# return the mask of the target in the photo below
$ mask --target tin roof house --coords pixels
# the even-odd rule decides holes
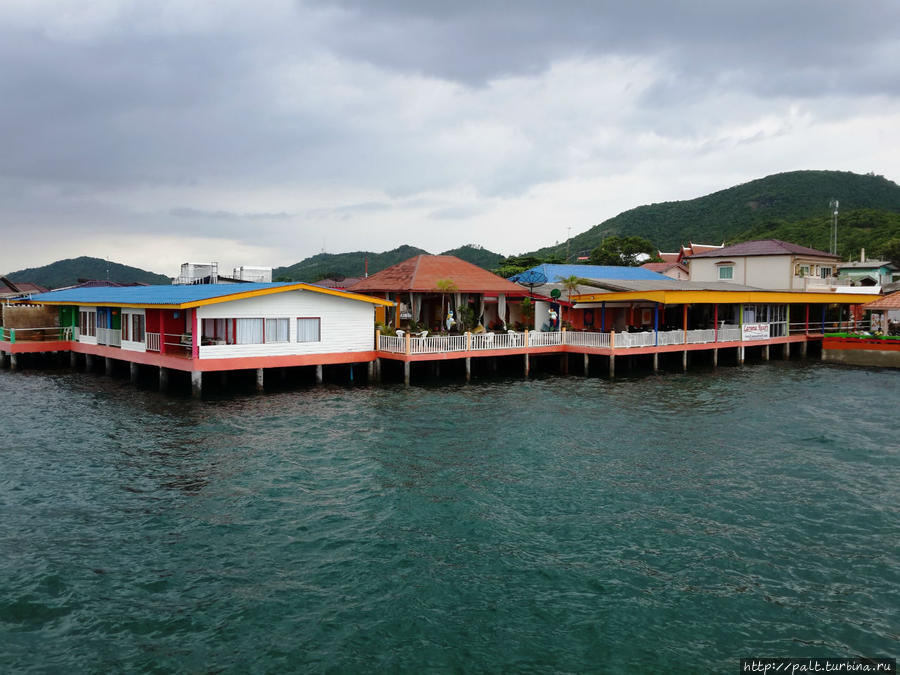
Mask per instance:
[[[248,283],[126,287],[87,287],[36,294],[28,302],[58,310],[60,339],[72,342],[72,350],[82,353],[193,372],[254,369],[367,361],[374,358],[373,307],[394,304],[377,298],[300,283]]]

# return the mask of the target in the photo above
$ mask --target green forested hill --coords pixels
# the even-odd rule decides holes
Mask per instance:
[[[290,266],[276,268],[273,272],[273,280],[314,281],[330,277],[362,277],[365,270],[365,261],[368,256],[368,273],[372,274],[404,260],[420,254],[428,254],[425,250],[409,245],[405,245],[392,250],[380,253],[361,251],[339,254],[320,253]],[[471,244],[443,253],[449,255],[453,255],[486,269],[493,269],[504,256]]]
[[[840,212],[838,220],[838,243],[837,252],[845,259],[859,259],[861,249],[865,247],[867,258],[895,259],[900,245],[900,213],[870,209],[858,209],[847,212]],[[750,228],[728,242],[730,243],[767,238],[779,239],[826,251],[830,250],[830,239],[832,228],[832,220],[828,215],[785,223],[771,222]]]
[[[322,253],[312,256],[290,266],[278,267],[273,270],[273,280],[313,282],[324,278],[339,277],[361,277],[365,274],[366,258],[368,258],[368,273],[373,273],[426,251],[412,246],[404,245],[390,251],[379,253],[368,251],[360,251],[338,254]]]
[[[469,244],[461,247],[443,252],[442,255],[451,255],[488,270],[496,268],[504,256],[493,252],[476,245]]]
[[[675,250],[684,242],[718,243],[772,236],[774,232],[791,232],[792,236],[777,237],[803,244],[818,238],[812,231],[830,218],[829,201],[837,198],[840,203],[839,225],[852,215],[861,219],[854,232],[853,244],[868,239],[871,246],[879,246],[877,239],[883,236],[900,236],[889,215],[900,213],[900,186],[880,176],[836,171],[797,171],[772,175],[691,200],[651,204],[626,211],[572,238],[569,251],[588,251],[600,245],[602,236],[622,235],[646,237],[662,250]],[[566,254],[566,241],[558,245],[537,250],[533,255]],[[851,251],[851,239],[838,233],[839,253],[846,255]],[[819,247],[827,248],[827,227],[824,241]],[[873,223],[871,227],[862,224],[864,220]]]
[[[141,282],[151,284],[168,284],[172,281],[170,277],[98,258],[83,256],[78,258],[61,260],[41,267],[24,269],[6,275],[12,282],[21,281],[33,282],[51,289],[77,284],[79,279],[108,280],[124,283]]]

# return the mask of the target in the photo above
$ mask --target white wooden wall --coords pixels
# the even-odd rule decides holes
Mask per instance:
[[[285,343],[236,345],[212,345],[200,347],[200,358],[227,358],[371,351],[374,347],[374,307],[371,303],[304,290],[296,290],[204,306],[197,308],[198,328],[202,332],[202,320],[208,319],[251,318],[287,318],[290,331],[290,341]],[[297,318],[320,317],[320,343],[297,343]]]

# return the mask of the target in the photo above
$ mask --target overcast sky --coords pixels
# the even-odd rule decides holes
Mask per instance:
[[[181,261],[219,261],[221,266],[291,264],[321,251],[386,250],[408,242],[436,253],[471,241],[508,255],[555,243],[636,205],[702,195],[772,173],[800,169],[833,169],[900,177],[900,1],[645,1],[453,0],[230,1],[0,0],[0,273],[92,254],[174,276]]]

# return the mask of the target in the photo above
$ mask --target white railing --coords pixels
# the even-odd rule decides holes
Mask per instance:
[[[381,335],[379,338],[379,345],[376,347],[381,351],[393,353],[405,353],[405,348],[403,338],[392,336]]]
[[[574,331],[567,331],[565,334],[565,344],[575,346],[601,348],[609,348],[610,344],[610,333],[598,333]]]
[[[145,332],[145,346],[148,351],[160,352],[160,334],[158,333]]]
[[[466,351],[466,335],[453,335],[449,336],[437,336],[409,338],[410,350],[410,354],[418,354],[439,353],[461,351]],[[405,352],[405,344],[401,349]],[[401,340],[405,340],[404,336]]]
[[[706,329],[633,332],[616,333],[613,341],[610,333],[601,333],[574,331],[558,332],[528,331],[527,346],[531,348],[547,347],[564,345],[578,347],[609,348],[612,342],[615,348],[631,348],[724,342],[741,342],[743,329],[738,325],[722,325],[718,330],[711,328]],[[486,333],[443,336],[409,337],[409,354],[427,354],[452,352],[524,349],[526,344],[526,333],[510,331],[506,333]],[[378,346],[379,351],[402,354],[407,353],[407,336],[399,337],[381,335]],[[785,324],[770,324],[776,330]]]
[[[97,340],[98,344],[119,347],[121,346],[121,333],[119,329],[101,328],[97,327]]]
[[[687,344],[698,344],[714,342],[716,341],[716,331],[713,329],[699,329],[695,330],[691,330],[687,331]]]
[[[656,338],[654,332],[642,332],[630,333],[622,332],[615,335],[614,347],[619,348],[626,348],[637,347],[654,346]]]
[[[562,344],[562,332],[536,332],[529,332],[528,339],[528,343],[530,347],[535,347],[554,346]]]
[[[742,331],[740,326],[732,325],[723,325],[718,330],[718,342],[742,341]]]
[[[683,330],[673,330],[669,331],[663,331],[658,334],[659,339],[658,341],[658,345],[663,346],[683,344],[685,338]],[[618,341],[618,335],[617,337],[617,343]]]

